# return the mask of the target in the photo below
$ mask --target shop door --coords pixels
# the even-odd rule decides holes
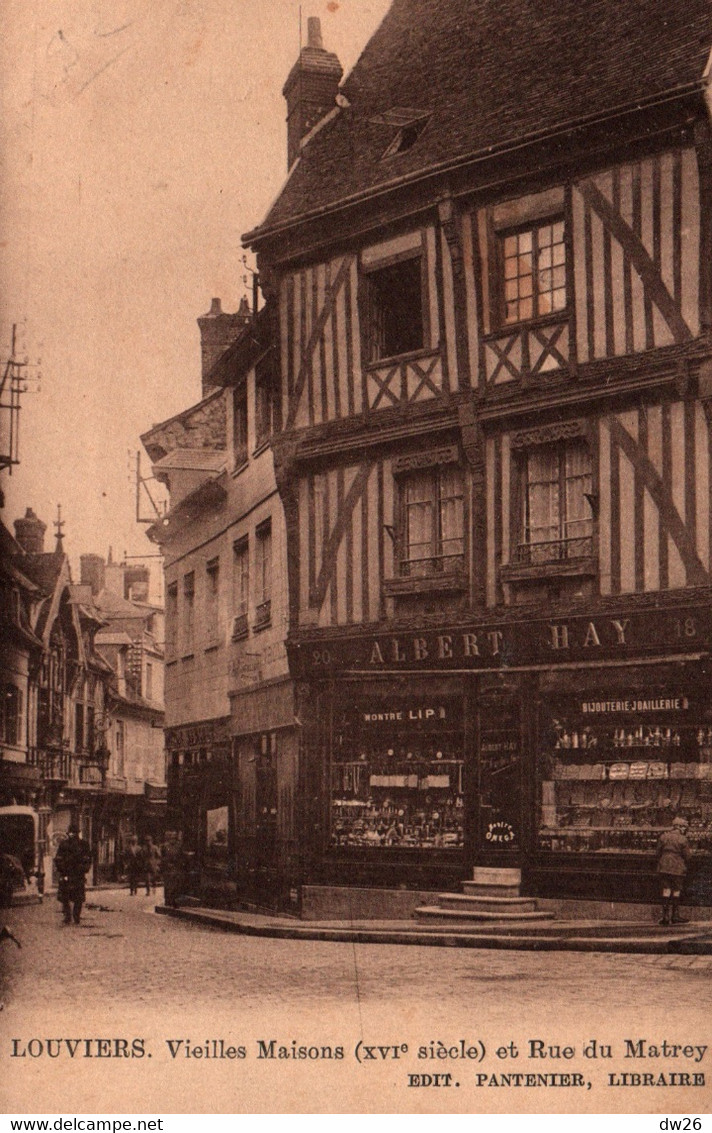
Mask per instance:
[[[475,801],[477,812],[476,830],[478,859],[506,856],[516,859],[522,847],[522,738],[521,715],[519,701],[509,697],[486,695],[480,698],[478,780]]]
[[[278,805],[276,751],[276,733],[265,733],[260,736],[260,748],[256,763],[256,863],[259,869],[269,869],[275,866],[277,843],[277,827]]]

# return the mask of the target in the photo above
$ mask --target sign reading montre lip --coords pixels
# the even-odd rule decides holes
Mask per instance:
[[[606,660],[686,653],[710,648],[712,641],[712,610],[704,606],[586,614],[579,616],[423,629],[413,632],[323,638],[291,644],[293,668],[302,674],[355,671],[372,674],[397,671],[458,670],[475,671],[545,665],[555,663]]]

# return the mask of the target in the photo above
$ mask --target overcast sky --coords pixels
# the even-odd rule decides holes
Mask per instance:
[[[76,564],[82,552],[142,554],[154,550],[134,521],[133,477],[140,433],[200,399],[198,318],[218,295],[230,311],[251,288],[244,281],[240,235],[261,221],[286,175],[286,124],[282,86],[299,48],[300,4],[291,0],[0,0],[4,36],[0,48],[2,159],[0,195],[0,346],[5,367],[13,322],[18,323],[21,349],[32,361],[41,357],[42,387],[24,395],[20,428],[20,465],[2,482],[7,496],[3,519],[7,526],[30,505],[48,523],[47,550],[53,546],[52,525],[61,502],[67,550]],[[347,73],[389,6],[388,0],[302,0],[303,36],[308,15],[320,15],[325,46],[337,53]]]

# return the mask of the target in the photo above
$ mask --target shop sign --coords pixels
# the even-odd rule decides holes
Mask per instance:
[[[687,711],[690,706],[688,698],[684,696],[667,695],[648,698],[615,699],[605,700],[586,700],[581,703],[581,714],[598,715],[624,713]]]
[[[374,710],[360,711],[359,716],[360,723],[367,725],[390,724],[398,722],[409,723],[434,723],[447,720],[448,715],[446,707],[442,705],[434,706],[419,705],[407,708],[378,708]]]
[[[616,616],[612,614],[482,625],[469,628],[422,630],[416,634],[380,635],[298,644],[293,655],[296,670],[304,674],[329,674],[337,671],[376,672],[443,670],[478,671],[582,661],[631,658],[689,652],[709,648],[712,638],[712,610],[706,607],[636,611]]]
[[[496,821],[488,824],[484,839],[489,843],[494,844],[502,844],[507,845],[512,843],[516,837],[515,832],[511,824],[505,821]]]
[[[165,739],[167,748],[171,750],[190,749],[200,747],[206,747],[230,741],[230,719],[217,720],[171,727],[165,730]]]
[[[462,701],[458,698],[445,698],[429,701],[394,697],[387,699],[373,699],[358,697],[352,705],[344,707],[341,725],[344,729],[352,728],[361,733],[398,730],[419,732],[428,730],[459,729],[462,725]]]

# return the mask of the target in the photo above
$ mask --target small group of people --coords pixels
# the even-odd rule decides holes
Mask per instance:
[[[124,869],[128,880],[130,895],[137,895],[139,885],[145,885],[145,891],[147,895],[156,892],[156,884],[161,872],[161,852],[159,847],[155,845],[151,836],[146,836],[143,843],[139,843],[138,837],[134,834],[131,838],[124,854]]]
[[[73,823],[69,828],[66,836],[60,843],[54,860],[58,878],[57,899],[61,903],[64,924],[79,924],[86,894],[86,876],[92,864],[92,855],[90,845],[81,838],[78,826]],[[138,891],[139,884],[145,885],[146,894],[155,893],[161,870],[162,852],[149,835],[140,844],[137,836],[132,836],[124,856],[124,864],[129,882],[130,895],[135,895]]]

